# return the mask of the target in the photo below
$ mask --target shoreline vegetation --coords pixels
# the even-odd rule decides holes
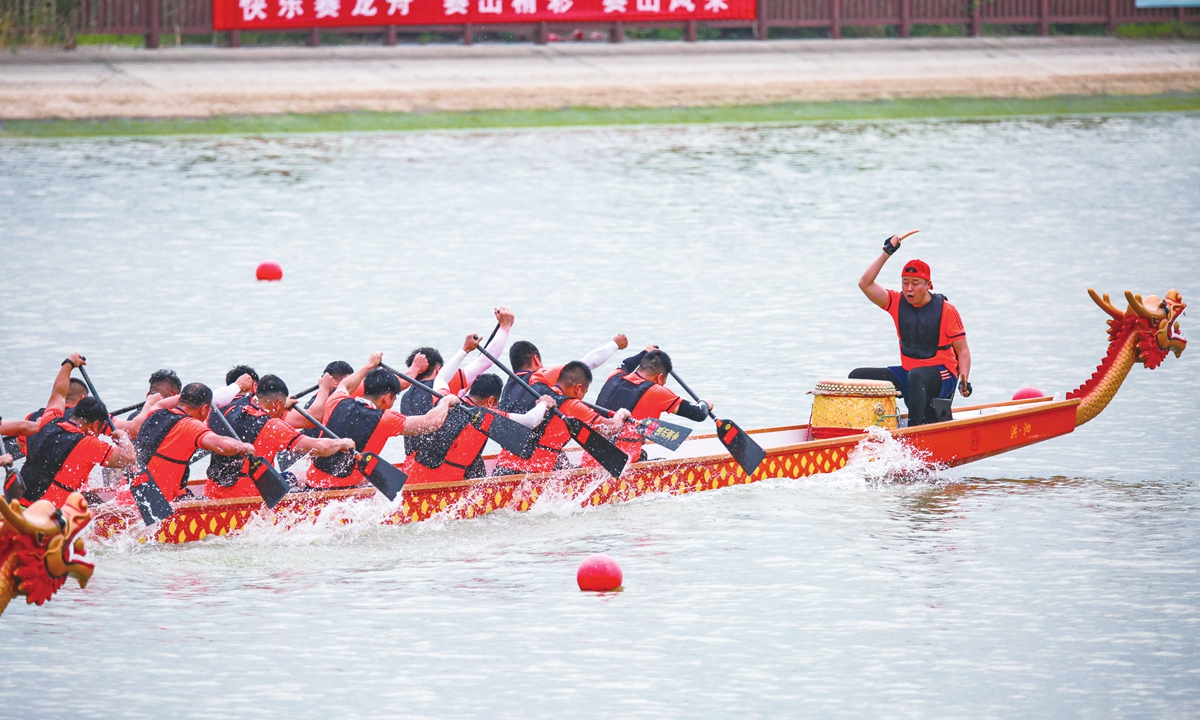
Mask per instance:
[[[223,116],[203,118],[147,118],[0,120],[0,139],[21,139],[177,136],[182,135],[242,135],[584,127],[697,124],[802,123],[878,120],[956,119],[961,120],[1024,117],[1059,117],[1200,111],[1200,92],[1159,95],[1109,95],[1032,98],[926,98],[862,101],[798,102],[763,105],[665,108],[571,108],[536,110],[496,110],[453,112],[358,112]]]

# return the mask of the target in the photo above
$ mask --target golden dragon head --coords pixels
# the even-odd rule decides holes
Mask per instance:
[[[95,567],[74,557],[86,554],[83,541],[77,537],[92,519],[86,500],[78,493],[72,493],[59,510],[50,501],[41,500],[24,509],[16,500],[10,504],[0,500],[0,566],[7,577],[0,577],[0,586],[4,591],[0,596],[0,612],[13,595],[26,595],[28,603],[43,604],[64,584],[68,576],[75,578],[81,587],[85,587]]]
[[[1089,287],[1089,294],[1099,307],[1111,316],[1110,325],[1110,339],[1114,340],[1127,332],[1138,332],[1138,361],[1151,369],[1157,367],[1170,351],[1178,358],[1186,348],[1187,338],[1180,326],[1180,317],[1185,315],[1186,306],[1177,290],[1169,290],[1163,298],[1154,295],[1142,296],[1126,290],[1125,295],[1128,305],[1124,312],[1117,310],[1112,304],[1107,294],[1100,296]]]

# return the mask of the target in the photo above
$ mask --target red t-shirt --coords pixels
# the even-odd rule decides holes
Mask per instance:
[[[284,450],[291,450],[294,445],[302,436],[295,428],[281,420],[272,417],[264,425],[254,442],[255,454],[273,463],[277,453]],[[205,485],[205,498],[259,497],[258,489],[248,476],[242,476],[233,486],[227,487],[221,486],[209,478]],[[243,473],[247,470],[248,460],[243,460]]]
[[[54,482],[66,486],[69,490],[52,483],[42,498],[53,502],[55,506],[61,508],[71,492],[81,490],[87,481],[92,469],[97,465],[102,465],[108,461],[115,448],[97,437],[85,434],[83,438],[78,442],[68,455],[60,470],[55,475]],[[45,412],[39,420],[38,427],[39,431],[48,423],[63,417],[63,412],[57,408]]]
[[[682,400],[676,393],[667,387],[651,383],[651,387],[647,389],[631,412],[631,416],[634,420],[649,418],[658,419],[662,413],[674,413],[678,408]],[[650,382],[636,372],[624,376],[626,380],[633,383]]]
[[[389,409],[383,411],[382,417],[365,445],[363,451],[378,454],[390,438],[402,435],[407,416]],[[340,478],[329,474],[319,469],[314,465],[310,465],[306,477],[306,484],[311,487],[322,488],[340,488],[357,486],[366,480],[356,466],[348,477]],[[328,423],[329,418],[338,404],[345,401],[354,402],[362,402],[369,407],[375,407],[365,400],[353,399],[344,392],[338,391],[329,397],[326,403],[323,422]]]
[[[947,301],[943,305],[939,334],[938,347],[947,346],[966,335],[960,315],[956,308]],[[957,355],[952,347],[942,350],[938,350],[934,357],[927,359],[914,359],[901,355],[901,365],[906,371],[921,367],[944,365],[951,374],[958,375],[958,362]],[[888,290],[888,303],[885,309],[893,319],[899,338],[899,313],[901,293],[895,290]]]

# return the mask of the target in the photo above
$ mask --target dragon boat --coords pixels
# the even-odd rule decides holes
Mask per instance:
[[[435,518],[469,519],[502,509],[526,511],[546,495],[592,506],[622,502],[653,493],[684,494],[779,478],[797,479],[837,471],[845,466],[852,452],[876,430],[861,426],[823,433],[811,423],[747,431],[767,454],[753,474],[746,475],[714,434],[691,436],[674,451],[650,445],[647,460],[630,464],[618,479],[592,467],[546,473],[482,478],[452,483],[407,484],[394,502],[388,503],[370,487],[327,491],[291,493],[270,511],[257,499],[190,500],[176,503],[173,516],[147,528],[134,507],[95,506],[94,534],[105,539],[130,533],[145,542],[180,543],[233,534],[250,524],[263,522],[290,527],[319,520],[324,512],[335,513],[337,522],[358,522],[363,516],[345,512],[352,502],[372,503],[380,509],[369,518],[384,524],[415,523]],[[1084,384],[1061,397],[1043,397],[954,408],[949,420],[910,428],[902,426],[903,415],[894,414],[896,429],[889,431],[929,465],[946,467],[961,465],[1073,432],[1105,409],[1135,364],[1156,369],[1172,351],[1178,358],[1188,343],[1178,324],[1186,305],[1174,289],[1161,298],[1125,293],[1128,308],[1119,311],[1108,298],[1089,289],[1089,295],[1108,316],[1109,349],[1094,373]],[[567,451],[577,467],[581,450]],[[875,412],[881,418],[889,415],[880,405]]]

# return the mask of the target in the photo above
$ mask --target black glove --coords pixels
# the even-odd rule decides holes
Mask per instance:
[[[964,398],[968,397],[972,394],[973,390],[972,385],[964,378],[960,383],[960,393]]]
[[[899,246],[890,242],[898,236],[893,235],[886,238],[883,244],[883,251],[889,256],[893,255],[899,248]]]

